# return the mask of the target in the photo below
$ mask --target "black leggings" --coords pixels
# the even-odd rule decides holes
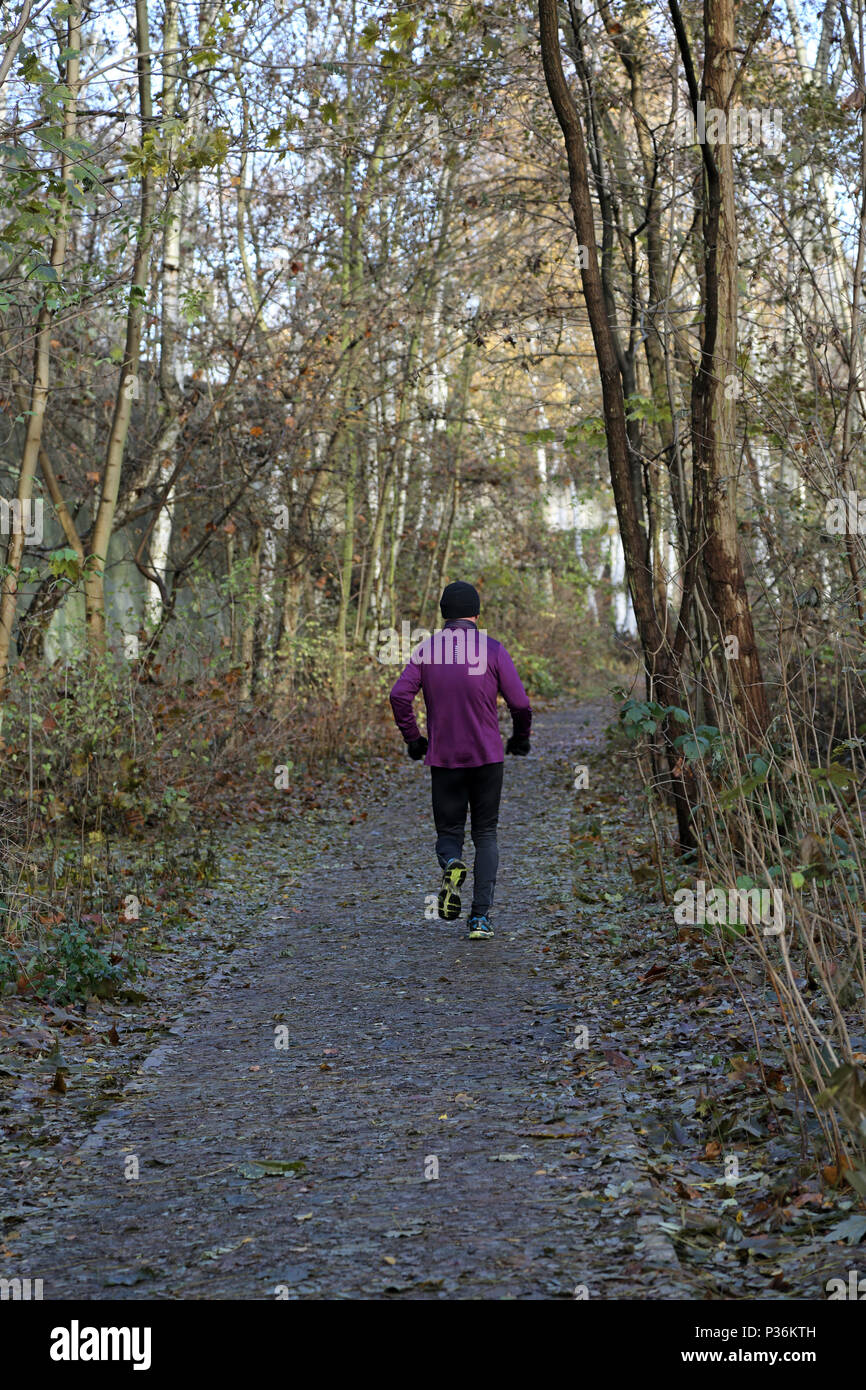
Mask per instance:
[[[462,857],[467,809],[471,812],[471,836],[475,847],[474,888],[471,915],[488,915],[492,904],[498,865],[497,827],[504,764],[500,762],[465,768],[431,767],[432,797],[435,826],[437,831],[436,853],[443,870],[449,859]]]

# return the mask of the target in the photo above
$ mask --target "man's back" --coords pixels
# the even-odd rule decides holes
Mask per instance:
[[[424,696],[427,715],[428,748],[425,763],[442,767],[468,767],[503,762],[503,750],[498,721],[497,700],[501,693],[513,717],[515,734],[528,735],[531,717],[529,700],[506,648],[468,619],[454,619],[419,645],[391,692],[391,703],[396,721],[407,742],[420,736],[411,703],[420,688]]]

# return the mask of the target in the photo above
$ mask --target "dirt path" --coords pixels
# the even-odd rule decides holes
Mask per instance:
[[[464,924],[424,920],[425,894],[436,890],[426,770],[402,761],[386,804],[366,804],[303,883],[296,908],[270,911],[262,931],[202,993],[72,1159],[28,1181],[32,1214],[8,1236],[3,1274],[43,1278],[45,1298],[574,1297],[687,1297],[692,1293],[657,1222],[614,1066],[593,1067],[573,1046],[576,1026],[589,1025],[591,1059],[604,1031],[604,1003],[583,985],[579,939],[570,928],[569,818],[573,803],[571,767],[583,751],[600,747],[606,707],[541,714],[530,760],[508,759],[501,828],[501,863],[494,942],[467,942]],[[262,1163],[301,1165],[298,1171],[267,1171]]]

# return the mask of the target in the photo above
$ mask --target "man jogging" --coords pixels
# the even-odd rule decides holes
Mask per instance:
[[[531,706],[507,649],[476,627],[481,604],[475,587],[459,580],[446,586],[439,605],[446,626],[420,644],[389,694],[393,713],[412,759],[424,758],[431,770],[433,811],[437,835],[436,852],[443,875],[438,900],[439,917],[451,922],[461,911],[460,889],[468,871],[462,857],[467,809],[471,815],[471,835],[475,847],[474,890],[469,920],[469,939],[490,939],[494,934],[490,918],[498,864],[497,829],[504,760],[497,711],[497,695],[504,697],[513,719],[513,732],[506,745],[507,753],[524,756],[530,751]],[[419,689],[424,692],[428,737],[421,736],[412,704]]]

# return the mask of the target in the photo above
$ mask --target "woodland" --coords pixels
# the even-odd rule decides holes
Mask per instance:
[[[734,1214],[745,1200],[724,1161],[743,1143],[777,1143],[747,1217],[666,1218],[672,1247],[736,1245],[753,1218],[757,1254],[705,1297],[726,1296],[789,1226],[854,1246],[866,1236],[866,498],[865,487],[866,14],[862,0],[462,0],[393,6],[365,0],[21,0],[0,6],[0,1040],[0,1110],[10,1131],[0,1159],[64,1142],[63,1108],[92,1035],[111,1054],[179,940],[185,960],[258,902],[282,903],[280,836],[306,866],[314,837],[373,818],[405,758],[386,700],[417,628],[435,629],[442,586],[462,577],[479,587],[482,625],[506,644],[563,762],[555,797],[570,827],[550,853],[569,875],[533,907],[546,931],[578,934],[588,916],[605,935],[591,989],[605,990],[623,955],[650,931],[640,990],[694,958],[726,992],[737,1042],[717,1040],[719,1089],[768,1108],[757,1130],[740,1105],[697,1096],[699,1176],[678,1175],[679,1210],[715,1181]],[[817,1296],[779,1264],[757,1294]],[[555,731],[587,703],[600,746]],[[612,1077],[636,1064],[614,1031],[602,1051]],[[46,1094],[54,1116],[39,1138]]]

